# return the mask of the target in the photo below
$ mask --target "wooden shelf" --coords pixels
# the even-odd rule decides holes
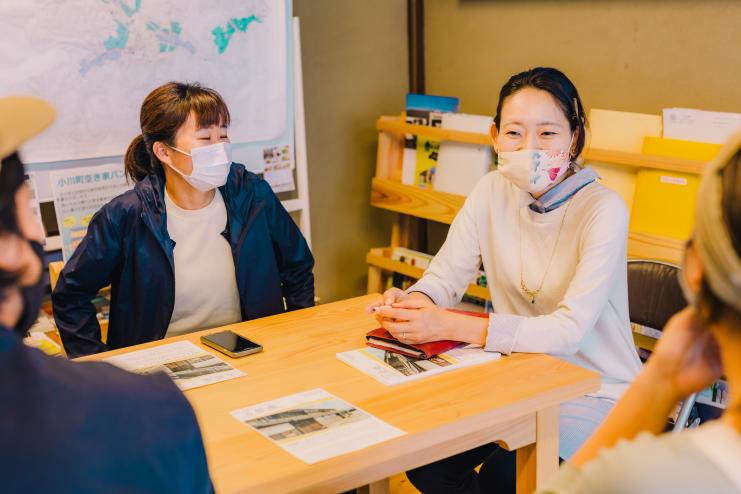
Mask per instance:
[[[407,124],[398,117],[382,117],[377,120],[376,126],[377,130],[399,134],[411,134],[420,135],[442,141],[451,141],[482,145],[491,145],[492,138],[488,134],[484,134],[446,129],[435,127],[411,124]]]
[[[668,237],[630,231],[629,230],[627,251],[630,258],[651,259],[669,262],[677,265],[681,265],[685,241]]]
[[[377,207],[412,216],[447,224],[451,224],[455,216],[463,205],[465,200],[463,196],[402,184],[396,181],[385,179],[373,178],[371,188],[371,205]]]
[[[621,165],[633,168],[645,168],[686,173],[701,174],[706,164],[701,161],[620,151],[588,148],[584,153],[584,160],[595,162]],[[376,128],[381,131],[399,134],[410,134],[421,135],[443,141],[451,141],[482,145],[491,145],[491,137],[487,134],[467,132],[404,123],[400,117],[392,117],[386,116],[377,119]]]
[[[403,184],[390,180],[375,178],[372,180],[371,195],[371,205],[377,207],[407,215],[434,221],[445,224],[451,224],[454,218],[464,203],[466,197]],[[684,241],[678,239],[636,232],[629,232],[628,245],[628,253],[629,257],[660,260],[677,264],[681,263],[681,258],[684,246]]]
[[[401,214],[391,231],[391,244],[414,247],[413,236],[417,234],[415,229],[418,223],[412,222],[412,218],[420,218],[450,225],[465,202],[464,196],[427,189],[401,183],[404,139],[405,134],[419,135],[442,141],[450,141],[487,146],[492,144],[490,134],[467,132],[411,124],[407,124],[401,116],[380,116],[376,123],[379,134],[376,176],[371,182],[371,205]],[[608,164],[622,166],[631,171],[642,169],[652,169],[680,173],[701,174],[705,164],[701,161],[600,149],[587,149],[583,155],[587,162]],[[629,232],[627,250],[630,258],[653,259],[680,264],[684,245],[682,240],[636,232]],[[416,279],[422,276],[422,270],[413,266],[390,260],[390,249],[372,249],[366,258],[369,265],[368,293],[375,293],[383,289],[387,272],[397,272]],[[471,285],[466,293],[488,299],[488,289]]]
[[[366,256],[366,260],[367,264],[381,269],[385,271],[399,273],[414,279],[420,279],[424,273],[423,269],[411,265],[400,261],[395,261],[390,258],[391,248],[373,248]],[[470,284],[465,294],[488,300],[490,300],[489,292],[487,288],[478,285]]]
[[[597,149],[590,148],[585,151],[584,155],[585,161],[623,165],[635,168],[645,168],[693,174],[701,174],[704,169],[705,163],[700,161],[677,158],[611,150]]]
[[[636,347],[647,350],[651,352],[654,351],[657,340],[642,334],[633,331],[633,337]]]

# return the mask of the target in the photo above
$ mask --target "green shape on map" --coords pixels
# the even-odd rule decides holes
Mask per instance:
[[[240,31],[245,32],[250,23],[255,22],[261,22],[254,14],[251,17],[238,19],[234,18],[231,21],[236,28]]]
[[[104,47],[108,50],[119,49],[123,49],[126,45],[128,41],[129,35],[129,31],[127,27],[119,21],[116,21],[117,27],[117,33],[115,37],[113,36],[108,37],[104,42]]]
[[[134,6],[132,7],[128,5],[122,0],[119,0],[119,4],[124,13],[127,17],[131,17],[140,10],[141,6],[141,0],[135,0]]]
[[[171,26],[172,30],[175,34],[179,34],[181,33],[182,29],[179,23],[174,21],[171,21]]]
[[[254,22],[260,23],[261,21],[256,15],[250,15],[252,16],[236,19],[238,18],[233,18],[228,21],[226,27],[218,26],[211,31],[214,37],[213,41],[217,48],[219,54],[222,54],[227,48],[234,33],[238,31],[245,32],[250,24]]]

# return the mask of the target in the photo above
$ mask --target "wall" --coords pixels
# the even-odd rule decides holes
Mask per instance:
[[[389,244],[392,215],[369,206],[371,178],[374,174],[377,137],[375,121],[380,114],[398,114],[403,110],[405,94],[408,88],[406,21],[406,0],[342,1],[334,0],[294,0],[294,13],[301,21],[302,48],[313,250],[317,263],[315,270],[317,295],[325,302],[365,294],[367,271],[364,257],[370,246],[382,246]]]
[[[553,66],[565,72],[577,86],[586,107],[659,114],[664,107],[688,107],[719,111],[741,112],[741,1],[735,0],[428,0],[425,5],[427,89],[430,94],[451,95],[461,97],[461,111],[494,115],[499,90],[511,75],[535,66]],[[635,187],[635,172],[621,166],[601,164],[595,166],[607,186],[616,190],[631,208]],[[428,232],[431,252],[435,252],[444,239],[448,228],[432,224]]]
[[[741,92],[738,88],[741,77],[741,1],[731,0],[427,0],[426,7],[427,90],[431,93],[461,96],[462,111],[473,113],[494,113],[499,88],[514,73],[538,65],[554,66],[564,71],[576,84],[588,109],[592,107],[659,114],[663,107],[695,107],[711,110],[741,112]]]

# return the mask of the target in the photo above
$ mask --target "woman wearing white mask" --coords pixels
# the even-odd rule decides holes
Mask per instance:
[[[134,189],[112,200],[93,217],[85,237],[65,266],[53,294],[54,314],[67,354],[76,357],[195,331],[314,305],[313,258],[301,233],[267,183],[231,160],[231,147],[227,133],[230,120],[228,108],[218,93],[198,85],[171,82],[152,91],[142,103],[140,118],[142,133],[130,144],[125,157],[126,175],[136,183]],[[101,341],[100,329],[91,300],[102,287],[112,284],[109,330],[106,344]]]
[[[641,367],[631,336],[628,311],[626,251],[628,211],[620,196],[597,183],[594,170],[576,165],[585,143],[585,117],[577,89],[563,73],[551,68],[536,68],[513,76],[502,88],[491,132],[499,169],[487,175],[477,185],[452,223],[447,239],[420,281],[406,291],[391,289],[383,295],[383,306],[376,309],[381,325],[406,344],[448,339],[483,345],[487,351],[548,353],[602,374],[602,387],[597,393],[566,404],[561,408],[560,456],[568,459],[607,414]],[[409,479],[423,492],[494,492],[514,492],[515,456],[491,444],[408,472]],[[482,263],[486,274],[494,312],[485,320],[442,310],[459,302]],[[473,468],[484,462],[479,475]]]

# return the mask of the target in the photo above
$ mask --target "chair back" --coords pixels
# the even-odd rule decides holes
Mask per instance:
[[[631,322],[658,330],[662,330],[665,325],[673,315],[685,308],[687,304],[678,281],[679,268],[675,265],[659,261],[634,259],[628,261],[628,285],[629,313]]]

